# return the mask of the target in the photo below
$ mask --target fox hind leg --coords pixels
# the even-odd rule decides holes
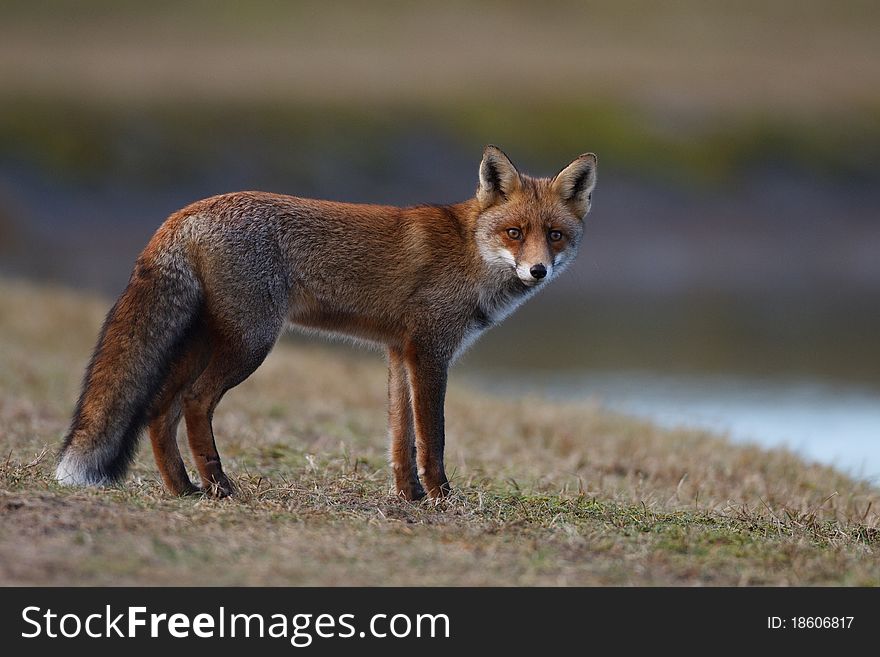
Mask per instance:
[[[202,491],[221,497],[233,494],[233,486],[223,471],[213,432],[212,421],[215,408],[226,392],[246,379],[258,368],[274,345],[278,332],[271,339],[265,338],[256,347],[253,342],[246,345],[235,345],[227,342],[215,349],[207,366],[183,398],[183,410],[190,449],[201,479]]]
[[[199,491],[191,482],[180,454],[177,441],[177,429],[182,415],[182,392],[192,384],[206,367],[210,353],[210,347],[203,328],[198,326],[189,338],[185,348],[173,366],[152,406],[148,428],[155,461],[166,488],[174,495],[186,495]]]
[[[175,399],[164,411],[161,415],[154,418],[149,425],[149,434],[156,463],[165,485],[168,491],[176,495],[185,495],[197,492],[198,488],[191,482],[180,454],[177,442],[177,429],[181,416],[181,404],[179,399]]]

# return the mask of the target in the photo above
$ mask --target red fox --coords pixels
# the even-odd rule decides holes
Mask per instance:
[[[483,153],[475,198],[455,205],[399,207],[329,202],[261,192],[230,193],[201,200],[168,217],[136,261],[128,285],[107,316],[85,376],[81,394],[57,464],[56,479],[66,485],[103,485],[120,481],[133,457],[142,428],[147,426],[157,466],[168,491],[181,495],[201,491],[220,496],[232,494],[234,488],[222,469],[212,428],[212,414],[224,394],[250,376],[262,363],[286,326],[345,336],[387,349],[390,451],[396,493],[407,500],[444,497],[450,490],[444,466],[444,405],[448,365],[485,330],[498,323],[570,264],[578,251],[596,180],[597,156],[582,154],[552,179],[524,176],[500,149],[489,145]],[[202,487],[192,484],[177,446],[176,432],[182,414]]]

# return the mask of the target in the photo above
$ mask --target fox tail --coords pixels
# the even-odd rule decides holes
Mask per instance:
[[[148,418],[150,408],[168,374],[175,357],[180,353],[197,319],[203,296],[201,285],[182,248],[172,244],[162,249],[149,247],[138,259],[127,286],[107,316],[83,381],[82,391],[57,461],[56,480],[65,485],[104,485],[117,482],[123,477],[136,452],[139,435]]]

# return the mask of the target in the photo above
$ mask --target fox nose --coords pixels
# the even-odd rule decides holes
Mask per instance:
[[[542,264],[536,264],[529,269],[530,273],[535,279],[540,280],[546,276],[547,272],[546,267]]]

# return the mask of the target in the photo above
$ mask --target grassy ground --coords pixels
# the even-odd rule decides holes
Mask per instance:
[[[552,404],[538,398],[498,399],[452,385],[448,407],[448,460],[456,492],[444,505],[406,503],[390,496],[384,432],[384,372],[377,358],[309,344],[282,342],[255,376],[229,394],[214,419],[220,452],[242,491],[236,499],[170,498],[161,487],[147,447],[142,451],[127,481],[118,488],[99,490],[62,489],[51,478],[53,454],[67,423],[83,369],[108,302],[67,292],[0,280],[0,584],[524,584],[529,585],[678,584],[880,584],[878,490],[824,467],[806,464],[790,453],[731,445],[721,438],[694,431],[668,431],[586,406]]]

